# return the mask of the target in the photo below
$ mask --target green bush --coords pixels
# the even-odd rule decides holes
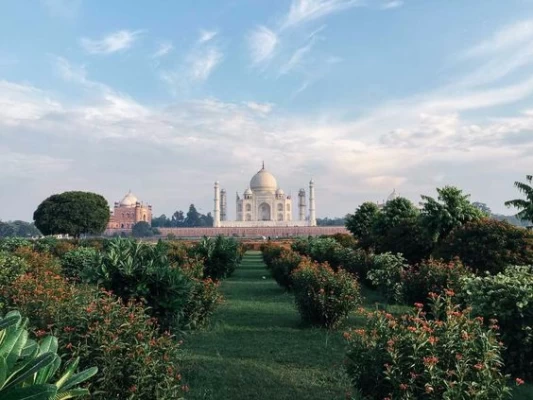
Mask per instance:
[[[366,282],[368,269],[369,269],[372,257],[367,254],[363,249],[342,248],[337,250],[335,254],[335,258],[340,267],[348,272],[349,272],[358,277],[361,282]]]
[[[273,264],[274,260],[280,257],[283,248],[280,246],[270,243],[272,242],[268,242],[261,245],[261,248],[263,259],[268,269],[271,269]]]
[[[341,269],[336,272],[326,263],[318,263],[312,262],[308,259],[304,259],[292,275],[293,284],[296,306],[304,322],[328,328],[337,328],[346,318],[362,301],[359,282],[351,274]]]
[[[305,238],[301,237],[295,240],[291,245],[292,250],[297,252],[302,255],[306,256],[310,256],[310,252],[311,242],[312,238],[310,237]]]
[[[140,302],[130,302],[125,304],[110,293],[79,285],[74,286],[62,277],[51,272],[37,269],[35,272],[22,275],[7,288],[3,288],[10,301],[10,307],[21,310],[28,317],[37,337],[42,337],[50,333],[57,337],[62,345],[58,350],[59,355],[66,359],[81,357],[81,364],[85,369],[87,361],[100,366],[100,371],[93,383],[93,400],[105,400],[113,398],[125,398],[136,400],[180,398],[187,387],[182,383],[177,366],[180,353],[180,343],[167,333],[161,333],[155,318],[150,318],[147,308]]]
[[[79,280],[84,270],[87,271],[97,269],[101,262],[101,257],[98,251],[91,247],[81,247],[67,252],[60,258],[63,275],[68,278],[72,278],[76,280]]]
[[[185,319],[184,310],[193,293],[193,285],[190,279],[178,268],[171,266],[166,256],[167,248],[160,242],[157,246],[126,239],[117,238],[109,242],[102,256],[102,261],[98,267],[84,270],[83,278],[86,282],[97,284],[105,289],[110,290],[126,302],[133,300],[142,300],[146,302],[152,315],[156,317],[163,328],[178,327]]]
[[[58,349],[58,339],[52,336],[45,337],[38,343],[29,338],[29,334],[26,329],[28,322],[27,318],[23,320],[18,311],[11,311],[4,318],[0,318],[0,399],[21,400],[27,399],[40,400],[59,400],[89,395],[88,389],[76,387],[80,384],[91,378],[97,373],[98,369],[94,367],[75,374],[80,358],[75,359],[58,379],[54,381],[61,365],[61,359],[57,353]]]
[[[45,253],[53,253],[53,249],[57,246],[60,241],[60,240],[54,237],[50,236],[36,240],[34,243],[34,250]]]
[[[236,268],[241,262],[243,254],[243,250],[240,244],[235,239],[219,236],[214,239],[205,237],[197,244],[193,246],[192,253],[201,257],[204,261],[204,276],[209,277],[216,280],[226,278],[232,275]]]
[[[271,272],[272,276],[276,281],[279,285],[288,290],[292,289],[293,284],[291,275],[294,270],[298,267],[302,260],[302,256],[297,253],[293,251],[288,249],[282,248],[279,257],[273,259],[271,266]]]
[[[483,317],[486,322],[496,319],[500,329],[502,339],[506,347],[504,357],[508,371],[512,373],[533,380],[533,267],[508,267],[505,271],[494,276],[474,277],[463,278],[461,283],[463,300],[471,307],[474,314]]]
[[[376,288],[385,296],[388,301],[393,301],[397,299],[401,296],[402,284],[401,280],[403,272],[408,266],[407,262],[401,254],[384,253],[375,255],[371,258],[367,277],[371,284]]]
[[[512,225],[506,222],[489,219],[477,220],[454,229],[451,233],[435,252],[436,257],[450,260],[457,256],[467,265],[479,274],[485,271],[495,274],[502,271],[509,265],[528,265],[533,264],[533,232]]]
[[[401,253],[406,260],[410,263],[417,263],[424,259],[430,258],[433,248],[433,241],[423,228],[418,218],[404,220],[401,224],[393,226],[385,232],[384,236],[377,239],[379,252]]]
[[[12,252],[16,250],[21,247],[32,247],[33,243],[31,240],[26,239],[18,237],[7,237],[9,238],[0,239],[0,251],[5,251]]]
[[[0,288],[9,286],[14,280],[20,276],[25,273],[28,268],[27,262],[22,258],[4,251],[0,251]],[[6,299],[4,299],[2,292],[0,289],[0,312],[3,310]]]
[[[415,303],[425,303],[430,293],[443,294],[445,289],[450,289],[459,292],[461,278],[471,274],[469,270],[457,259],[450,262],[444,262],[440,260],[428,259],[416,265],[408,267],[402,271],[401,278],[401,292],[398,301],[411,305]]]
[[[510,391],[506,378],[501,371],[502,367],[501,346],[494,326],[486,328],[479,319],[473,319],[467,311],[462,312],[453,306],[450,297],[435,296],[432,306],[432,314],[437,318],[427,319],[422,309],[423,304],[417,304],[416,311],[398,318],[381,311],[366,313],[364,327],[346,332],[345,337],[348,342],[346,369],[362,399],[369,400],[398,399],[455,400],[501,400],[510,398]]]

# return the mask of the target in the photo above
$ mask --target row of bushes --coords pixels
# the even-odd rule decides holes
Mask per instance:
[[[363,262],[351,264],[351,269],[357,271],[366,270],[366,282],[381,292],[388,301],[411,305],[415,303],[424,305],[425,311],[429,311],[428,296],[432,293],[443,295],[448,289],[458,294],[453,298],[464,309],[471,308],[472,315],[482,318],[486,322],[497,319],[502,340],[505,344],[503,355],[507,372],[533,379],[533,322],[533,274],[530,267],[509,266],[503,271],[494,275],[477,275],[457,258],[447,261],[431,259],[424,260],[415,265],[409,265],[408,261],[400,254],[383,253],[366,255]],[[295,242],[292,247],[321,261],[336,261],[343,252],[333,240],[321,238],[311,238]],[[354,250],[348,247],[344,252]],[[350,264],[345,265],[350,271]]]
[[[39,337],[52,333],[62,344],[58,353],[67,359],[82,356],[81,366],[86,367],[84,359],[99,366],[100,371],[92,383],[94,398],[127,398],[131,399],[180,398],[188,389],[179,372],[180,342],[169,333],[169,329],[196,328],[207,324],[211,315],[221,299],[216,278],[228,277],[242,259],[242,247],[232,239],[207,239],[193,246],[184,246],[179,257],[176,249],[183,246],[164,242],[155,245],[118,238],[95,246],[83,245],[75,242],[7,240],[1,243],[0,260],[0,310],[17,309],[29,318],[32,330]]]
[[[337,328],[351,311],[355,310],[362,301],[359,282],[348,272],[342,269],[334,269],[326,262],[316,262],[290,249],[267,243],[262,247],[263,257],[273,277],[280,285],[294,294],[296,306],[304,322],[328,328]]]

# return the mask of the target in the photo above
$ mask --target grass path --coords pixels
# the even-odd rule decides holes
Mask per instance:
[[[196,332],[186,337],[184,347],[187,353],[183,361],[185,378],[192,389],[186,399],[226,399],[237,400],[272,399],[279,400],[322,399],[344,399],[350,385],[343,373],[340,364],[343,360],[344,344],[340,332],[329,333],[320,329],[302,327],[291,295],[285,293],[269,276],[259,252],[247,252],[242,264],[231,278],[223,282],[222,287],[225,301],[216,312],[212,328],[204,332]]]

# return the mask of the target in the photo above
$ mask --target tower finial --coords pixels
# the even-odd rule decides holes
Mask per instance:
[[[265,167],[265,164],[263,159],[262,164],[262,168],[264,171]]]

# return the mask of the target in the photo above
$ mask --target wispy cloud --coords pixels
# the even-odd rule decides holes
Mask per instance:
[[[82,0],[40,0],[40,2],[46,9],[50,15],[57,17],[68,19],[74,18],[78,16],[82,5]]]
[[[388,10],[398,8],[404,5],[404,1],[402,0],[389,0],[391,1],[386,1],[381,7],[381,9],[386,10]]]
[[[223,59],[223,54],[217,47],[211,47],[204,50],[204,49],[193,54],[189,57],[188,62],[190,69],[190,75],[193,80],[202,82],[208,79],[211,74],[215,68]]]
[[[203,43],[207,42],[211,40],[216,36],[218,35],[218,32],[216,31],[201,30],[200,32],[200,36],[198,40],[199,43]]]
[[[258,112],[262,114],[269,114],[272,110],[274,105],[271,103],[267,103],[249,102],[245,102],[245,105],[252,110]]]
[[[290,73],[294,68],[298,67],[301,63],[306,54],[310,52],[314,44],[314,40],[312,38],[306,45],[297,49],[292,55],[289,60],[285,64],[281,66],[280,71],[280,75],[284,75]]]
[[[533,19],[529,19],[510,24],[497,32],[490,38],[472,47],[464,52],[463,56],[470,57],[495,54],[521,44],[530,43],[533,39]]]
[[[143,32],[143,30],[132,31],[128,30],[119,30],[99,39],[82,38],[80,41],[81,45],[88,53],[95,54],[109,54],[128,49],[132,47],[135,42]]]
[[[152,54],[151,58],[155,59],[163,57],[167,55],[174,49],[173,44],[169,41],[165,41],[160,43],[159,43],[156,51]]]
[[[363,6],[367,3],[362,0],[293,0],[287,15],[282,23],[281,28],[284,29],[314,20],[336,12],[358,6]]]
[[[248,35],[248,42],[251,54],[252,62],[257,65],[265,62],[272,58],[278,44],[278,37],[276,33],[264,26],[258,26]]]

